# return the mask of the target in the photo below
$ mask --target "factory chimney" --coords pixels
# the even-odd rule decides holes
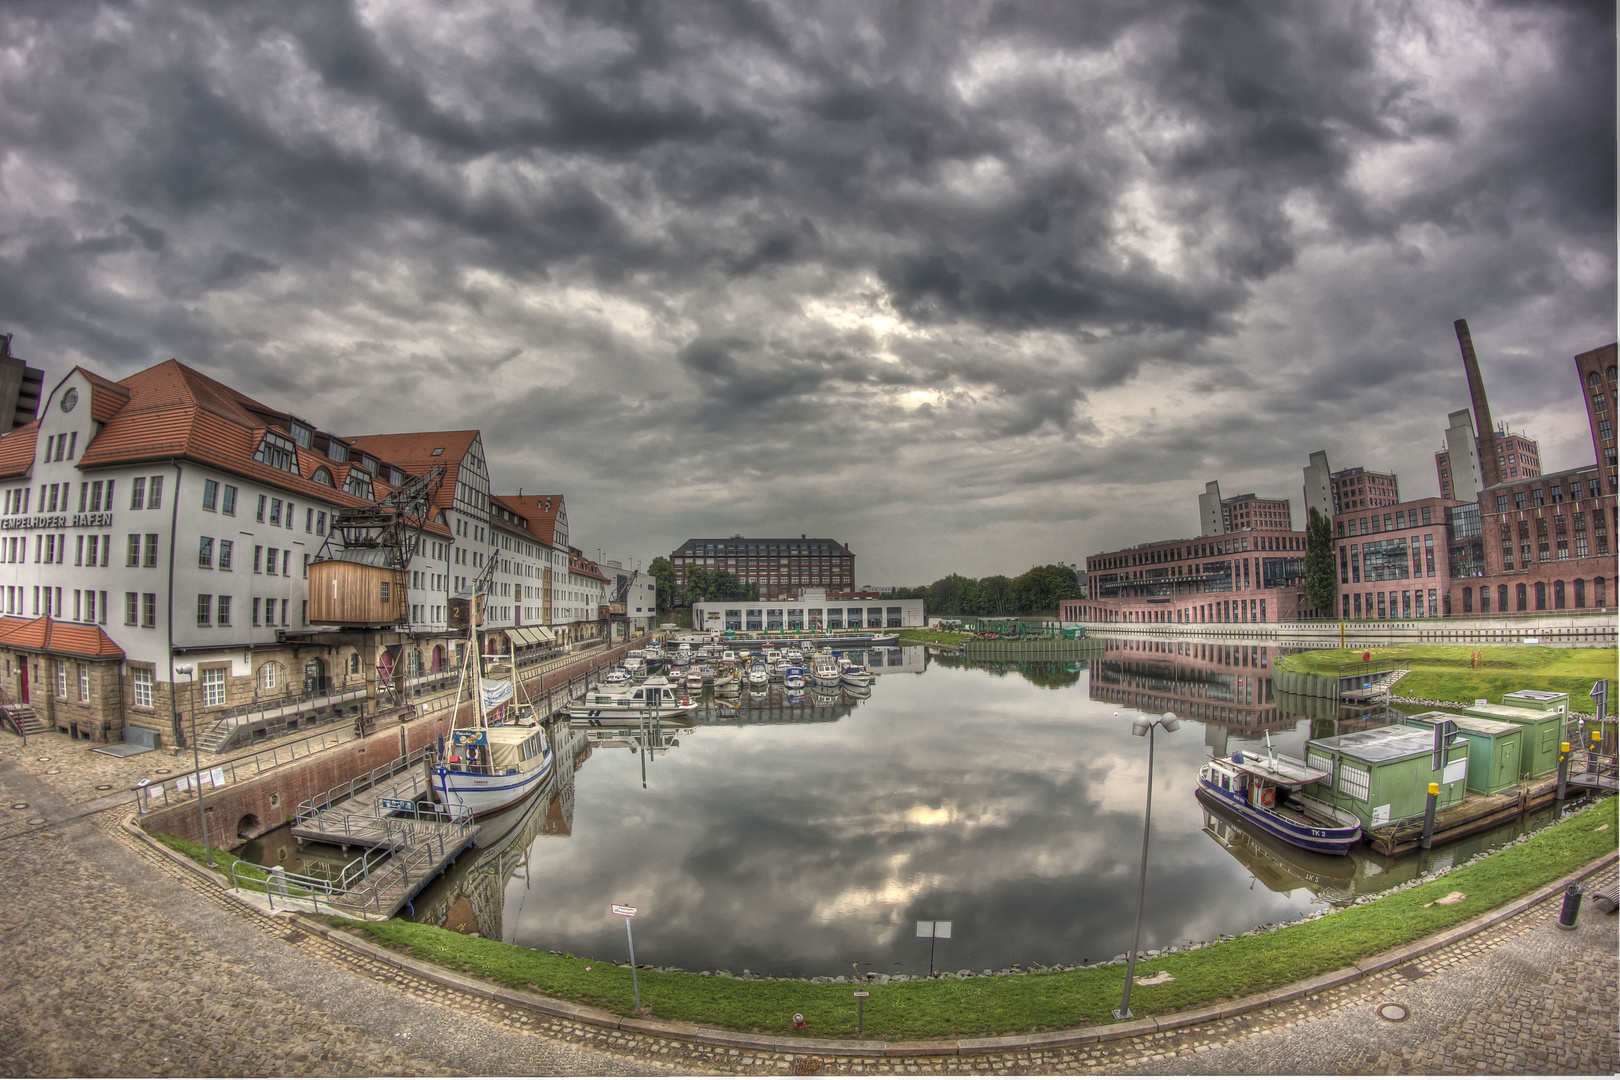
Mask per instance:
[[[1454,325],[1463,356],[1477,433],[1477,449],[1483,486],[1490,487],[1502,482],[1502,471],[1495,448],[1496,440],[1487,398],[1474,347],[1466,319],[1457,319]]]

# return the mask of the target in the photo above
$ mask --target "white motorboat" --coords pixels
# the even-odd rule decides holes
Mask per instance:
[[[701,671],[694,669],[688,672],[685,678],[685,685],[689,691],[701,692],[704,683],[704,679]]]
[[[803,669],[798,667],[789,667],[784,676],[784,688],[790,692],[801,692],[805,689],[807,682]]]
[[[860,665],[850,664],[841,671],[841,681],[848,686],[861,687],[870,686],[873,677],[870,672]]]
[[[751,688],[758,689],[767,687],[770,681],[770,674],[768,668],[761,662],[757,662],[749,669],[747,680]]]
[[[643,683],[632,688],[600,689],[590,692],[567,711],[570,718],[597,721],[629,718],[638,720],[656,710],[661,719],[688,714],[696,710],[698,704],[680,688],[676,688],[663,676],[651,676]]]
[[[824,656],[818,655],[812,667],[811,680],[817,687],[824,689],[835,689],[841,685],[841,677],[838,667],[830,655]]]
[[[609,686],[629,683],[633,681],[630,672],[622,666],[616,666],[604,676],[603,683]]]

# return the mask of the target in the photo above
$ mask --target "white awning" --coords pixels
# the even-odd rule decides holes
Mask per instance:
[[[541,643],[550,643],[555,641],[555,635],[549,628],[542,626],[530,628],[538,635],[537,641]]]
[[[541,640],[532,627],[517,627],[508,630],[506,635],[517,645],[523,646],[537,644]]]

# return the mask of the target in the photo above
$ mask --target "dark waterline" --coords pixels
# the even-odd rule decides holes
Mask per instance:
[[[813,697],[788,705],[778,687],[766,699],[663,728],[648,758],[629,732],[560,730],[558,784],[528,805],[486,824],[481,843],[415,900],[416,919],[533,947],[614,961],[626,957],[623,920],[607,914],[610,902],[636,905],[636,960],[655,965],[797,976],[928,972],[930,941],[915,937],[918,920],[951,920],[953,937],[936,943],[935,968],[955,970],[1106,960],[1128,949],[1136,898],[1149,746],[1129,731],[1137,711],[1174,711],[1187,720],[1179,732],[1155,736],[1153,822],[1142,948],[1187,944],[1283,921],[1407,880],[1420,872],[1418,856],[1383,858],[1364,848],[1349,858],[1315,857],[1253,837],[1195,798],[1195,771],[1209,753],[1266,746],[1301,758],[1307,737],[1391,721],[1381,712],[1310,718],[1280,711],[1269,690],[1274,648],[1123,640],[1083,662],[981,665],[899,649],[865,699]],[[1447,866],[1522,832],[1522,822],[1429,852],[1427,866]]]

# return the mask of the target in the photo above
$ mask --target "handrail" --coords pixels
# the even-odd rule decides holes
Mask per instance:
[[[423,748],[406,757],[395,759],[387,764],[376,767],[367,774],[331,788],[322,796],[301,801],[296,810],[296,819],[300,821],[329,809],[338,801],[351,796],[357,792],[371,789],[383,780],[391,779],[415,766],[423,760],[427,750]]]
[[[296,742],[269,748],[209,766],[208,775],[215,769],[221,770],[229,778],[224,782],[235,784],[238,780],[238,771],[247,774],[249,764],[253,766],[252,775],[260,775],[300,760],[299,749],[303,749],[302,759],[343,743],[344,739],[334,732],[324,732]],[[196,796],[193,790],[179,791],[178,784],[182,776],[195,776],[194,772],[176,775],[169,783],[136,787],[137,812],[143,814],[151,812],[153,798],[160,796],[165,807],[177,802],[188,801]],[[268,765],[262,763],[265,756],[271,759]],[[318,747],[310,745],[319,741]]]

